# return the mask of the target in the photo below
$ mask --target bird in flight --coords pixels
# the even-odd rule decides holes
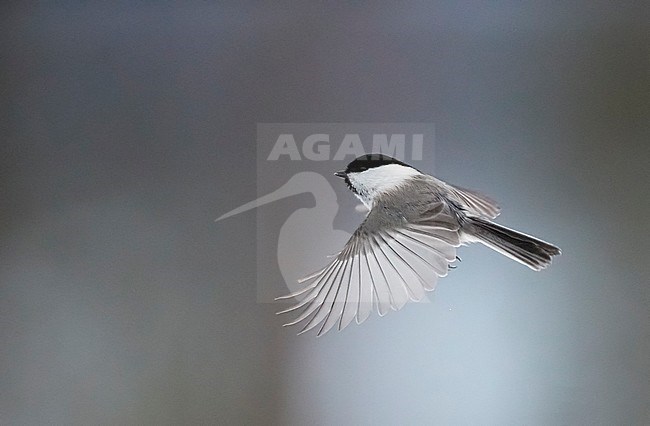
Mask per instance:
[[[434,289],[438,278],[446,276],[453,262],[459,259],[456,254],[458,246],[478,242],[536,271],[543,269],[550,264],[553,256],[562,254],[558,247],[532,236],[507,228],[492,221],[500,212],[499,206],[491,199],[477,192],[446,183],[398,160],[382,154],[366,154],[350,162],[345,170],[336,173],[369,210],[365,219],[352,235],[341,251],[322,269],[300,280],[305,288],[277,299],[297,298],[299,303],[277,314],[303,310],[296,318],[284,326],[302,324],[301,334],[318,326],[318,336],[322,335],[336,325],[340,331],[354,320],[359,324],[368,318],[374,306],[381,317],[391,310],[399,310],[409,301],[420,301],[426,292]]]

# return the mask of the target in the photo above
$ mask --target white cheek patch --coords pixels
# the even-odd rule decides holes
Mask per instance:
[[[379,192],[387,191],[401,184],[406,180],[421,173],[414,169],[396,164],[391,164],[380,167],[373,168],[359,174],[360,180],[363,180],[365,186],[372,188]]]
[[[414,176],[421,175],[421,173],[414,169],[396,164],[390,164],[370,169],[359,173],[349,174],[350,183],[360,192],[357,195],[370,210],[376,195],[392,190]]]

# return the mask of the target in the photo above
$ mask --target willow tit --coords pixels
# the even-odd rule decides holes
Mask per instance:
[[[553,256],[561,253],[559,247],[490,221],[499,215],[500,208],[493,200],[477,192],[445,183],[389,156],[378,154],[371,154],[358,157],[335,175],[343,179],[349,188],[369,210],[368,215],[343,248],[325,268],[301,280],[306,286],[299,291],[277,299],[299,298],[300,302],[280,314],[304,308],[303,312],[286,326],[305,322],[300,334],[320,325],[318,335],[325,333],[338,323],[338,330],[344,329],[354,318],[359,324],[366,320],[375,305],[381,317],[391,309],[400,310],[408,300],[420,301],[426,292],[433,290],[438,278],[446,276],[451,265],[457,259],[456,248],[467,243],[479,242],[536,271],[549,266]]]

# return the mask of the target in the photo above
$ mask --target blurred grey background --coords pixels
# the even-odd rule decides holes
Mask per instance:
[[[188,2],[4,2],[0,9],[0,188],[0,422],[4,425],[69,424],[496,424],[650,424],[649,143],[650,22],[647,2],[612,3],[585,1],[564,5],[536,2],[369,4],[331,5]],[[430,304],[416,305],[318,339],[311,335],[296,337],[274,313],[280,305],[256,302],[255,212],[214,224],[214,218],[256,197],[256,122],[322,122],[424,122],[436,124],[435,173],[446,180],[489,193],[504,206],[500,222],[559,244],[564,252],[549,269],[537,274],[482,247],[463,248],[461,266],[440,283]],[[341,184],[334,186],[341,201],[351,196]],[[267,205],[277,216],[291,214],[279,205]],[[342,210],[352,228],[359,215]],[[277,271],[269,271],[269,280],[281,279]]]

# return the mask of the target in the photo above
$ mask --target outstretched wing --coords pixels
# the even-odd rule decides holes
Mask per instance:
[[[373,209],[363,223],[354,233],[341,252],[323,269],[301,280],[307,286],[301,290],[278,299],[299,298],[300,302],[278,314],[303,309],[298,318],[284,325],[304,324],[300,334],[320,325],[318,335],[325,333],[338,323],[338,330],[344,329],[354,318],[359,325],[369,317],[374,305],[381,317],[391,310],[399,310],[410,300],[419,301],[426,292],[434,289],[438,278],[446,276],[450,265],[456,258],[456,249],[460,244],[457,221],[449,215],[446,206],[442,201],[431,204],[424,214],[416,221],[403,220],[397,226],[393,223],[388,224],[383,216]]]
[[[467,210],[471,213],[478,216],[483,216],[490,219],[496,218],[500,213],[500,208],[496,202],[490,198],[476,191],[449,184],[446,184],[449,191],[460,204],[460,206]]]

